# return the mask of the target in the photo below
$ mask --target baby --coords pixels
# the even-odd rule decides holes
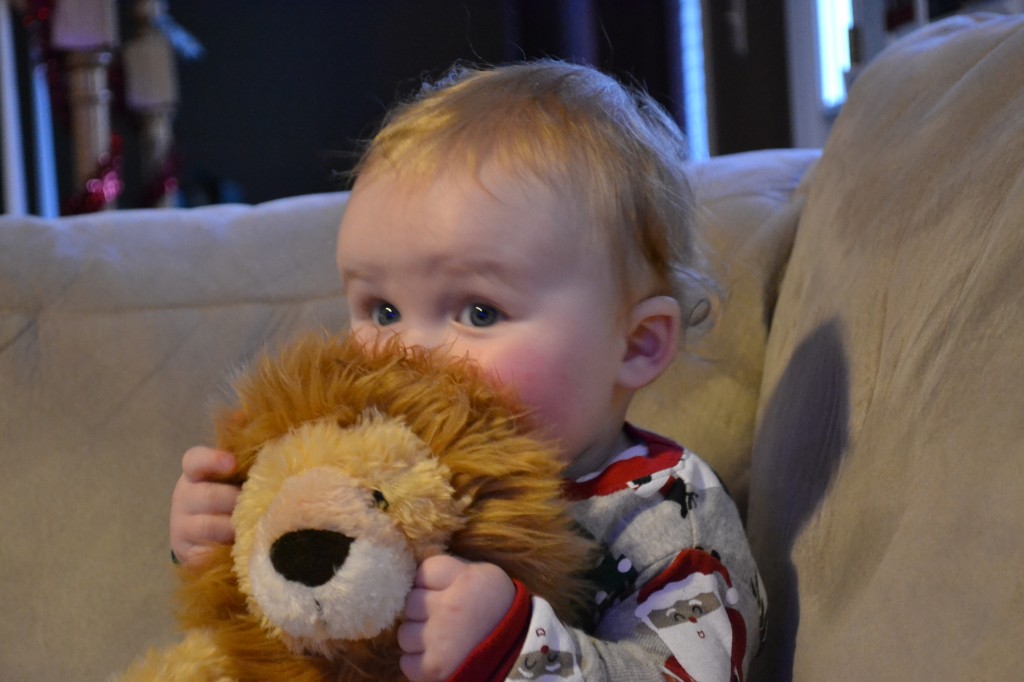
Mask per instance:
[[[421,563],[398,630],[402,671],[412,680],[742,680],[756,644],[764,605],[760,581],[735,507],[714,472],[688,450],[625,422],[632,394],[655,379],[673,361],[684,319],[705,293],[693,265],[692,202],[684,173],[685,145],[676,125],[652,100],[587,67],[543,60],[480,71],[461,70],[392,111],[362,159],[338,236],[338,261],[354,334],[372,343],[383,334],[398,334],[406,344],[446,348],[452,355],[472,357],[495,383],[512,388],[527,408],[533,425],[557,444],[575,520],[605,548],[605,560],[595,569],[594,623],[583,631],[563,625],[548,606],[495,566],[441,554]],[[172,499],[171,536],[173,553],[187,565],[199,566],[210,545],[232,541],[230,518],[238,490],[213,481],[235,465],[230,453],[195,447],[183,457],[183,472]]]

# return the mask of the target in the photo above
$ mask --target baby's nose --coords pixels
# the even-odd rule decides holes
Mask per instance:
[[[451,345],[453,340],[447,329],[438,328],[431,326],[409,326],[401,331],[401,337],[404,344],[408,346],[416,346],[432,350],[444,346]]]

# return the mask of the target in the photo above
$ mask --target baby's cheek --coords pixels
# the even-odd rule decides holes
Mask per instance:
[[[545,356],[532,353],[519,353],[512,356],[503,357],[501,364],[492,364],[488,374],[497,385],[512,388],[518,398],[531,411],[533,425],[548,430],[556,430],[562,420],[561,413],[571,408],[566,402],[571,402],[570,397],[572,382],[560,363],[551,363]]]
[[[349,330],[352,336],[361,343],[366,344],[371,346],[390,337],[394,333],[378,326],[368,321],[359,321],[351,323]]]

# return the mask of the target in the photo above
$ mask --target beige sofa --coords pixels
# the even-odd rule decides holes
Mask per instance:
[[[700,222],[726,296],[712,326],[635,405],[634,420],[677,437],[712,461],[747,511],[748,527],[770,597],[769,636],[750,678],[764,680],[1024,680],[1024,20],[986,17],[942,22],[888,50],[857,82],[824,152],[770,151],[718,158],[695,170]],[[345,313],[333,267],[333,242],[344,193],[185,211],[129,211],[56,221],[0,218],[0,614],[0,680],[99,680],[123,668],[149,645],[174,640],[166,524],[170,494],[185,447],[209,439],[209,407],[224,397],[230,374],[266,344],[282,343],[303,327],[343,328]]]

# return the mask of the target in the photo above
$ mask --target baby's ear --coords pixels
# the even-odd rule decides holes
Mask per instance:
[[[636,390],[648,384],[658,377],[674,359],[678,344],[681,314],[678,302],[670,296],[654,296],[641,301],[632,308],[628,322],[626,348],[618,376],[620,387]]]

